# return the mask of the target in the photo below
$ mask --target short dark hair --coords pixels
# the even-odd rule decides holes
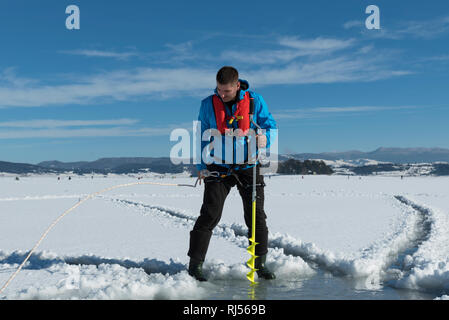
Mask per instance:
[[[239,75],[237,69],[231,66],[223,66],[218,72],[216,77],[216,81],[221,84],[225,85],[228,84],[232,84],[237,82],[239,78]]]

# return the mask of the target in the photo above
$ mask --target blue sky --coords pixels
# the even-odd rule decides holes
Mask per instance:
[[[370,151],[380,147],[449,147],[449,104],[449,1],[423,1],[247,1],[106,1],[94,0],[48,1],[2,0],[0,7],[0,161],[36,163],[46,160],[72,161],[97,159],[101,157],[168,156],[174,143],[169,140],[170,132],[177,127],[191,130],[192,121],[196,120],[201,100],[213,92],[216,72],[222,65],[232,65],[239,69],[241,77],[249,81],[251,89],[263,95],[279,127],[279,152],[288,153],[357,150]],[[380,8],[380,30],[367,30],[365,8],[372,3]],[[68,30],[65,25],[67,5],[76,4],[80,10],[80,30]]]

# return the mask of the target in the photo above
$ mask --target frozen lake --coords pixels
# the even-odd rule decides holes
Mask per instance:
[[[189,235],[202,204],[203,185],[194,188],[173,186],[137,185],[112,190],[97,196],[81,205],[62,219],[48,235],[22,270],[1,295],[0,299],[304,299],[421,299],[448,298],[449,290],[449,177],[389,177],[301,176],[274,176],[265,178],[265,208],[270,235],[267,264],[276,272],[277,280],[260,282],[252,291],[246,278],[247,241],[241,200],[236,188],[231,191],[226,202],[221,222],[214,231],[205,264],[205,273],[210,282],[200,283],[192,279],[186,272]],[[21,177],[17,182],[12,175],[0,176],[0,288],[5,283],[46,229],[58,216],[91,193],[119,184],[138,182],[179,183],[193,184],[196,179],[180,176],[148,176],[138,181],[136,177],[110,175],[104,176],[61,176],[61,181],[52,175]]]

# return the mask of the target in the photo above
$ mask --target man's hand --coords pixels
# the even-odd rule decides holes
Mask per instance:
[[[266,135],[262,134],[258,134],[256,137],[257,145],[259,148],[266,148],[267,144],[267,139]]]
[[[201,181],[205,178],[209,176],[210,176],[210,171],[206,169],[204,169],[199,171],[198,170],[198,175],[199,183],[201,186]]]

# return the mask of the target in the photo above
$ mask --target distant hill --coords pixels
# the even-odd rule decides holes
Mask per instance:
[[[57,161],[46,161],[36,164],[41,167],[54,169],[57,170],[61,169],[66,170],[71,170],[75,168],[79,168],[89,163],[88,161],[72,162],[66,162],[68,163]]]
[[[23,163],[16,163],[0,161],[0,172],[17,174],[38,173],[55,173],[72,172],[76,174],[81,174],[98,173],[102,174],[113,173],[120,174],[146,172],[163,173],[180,173],[184,171],[195,172],[195,165],[174,165],[167,156],[164,158],[103,158],[91,162],[87,161],[73,162],[49,161],[40,162],[36,165]]]
[[[449,149],[435,148],[381,148],[368,152],[355,151],[339,152],[309,153],[279,155],[279,174],[288,172],[306,174],[310,172],[329,174],[328,165],[337,174],[377,174],[401,172],[419,175],[449,175]],[[69,171],[78,174],[99,173],[103,174],[112,173],[120,174],[145,172],[164,173],[179,173],[187,171],[196,177],[196,166],[192,164],[186,164],[174,165],[168,157],[117,157],[115,158],[103,158],[93,161],[63,162],[59,161],[46,161],[36,164],[16,163],[0,161],[0,172],[19,174],[34,173],[61,173]],[[304,162],[308,160],[324,160],[323,166],[318,162]],[[303,161],[303,163],[286,162],[290,159]]]
[[[18,174],[33,173],[37,173],[56,172],[54,170],[46,168],[41,167],[41,166],[23,163],[16,163],[0,161],[0,172],[5,172]]]
[[[69,170],[79,174],[92,172],[101,173],[115,173],[119,174],[128,173],[136,173],[145,171],[149,171],[157,173],[180,173],[186,170],[192,169],[193,165],[174,165],[168,157],[158,157],[154,158],[148,157],[119,157],[115,158],[103,158],[90,162],[85,161],[77,162],[67,162],[67,163],[56,161],[46,161],[38,163],[38,166],[60,170]]]
[[[330,160],[346,160],[369,159],[385,162],[398,163],[422,163],[445,162],[449,162],[449,149],[437,148],[389,148],[381,147],[373,151],[369,152],[353,151],[339,152],[307,153],[284,155],[283,157],[291,158],[299,160],[315,159]]]

